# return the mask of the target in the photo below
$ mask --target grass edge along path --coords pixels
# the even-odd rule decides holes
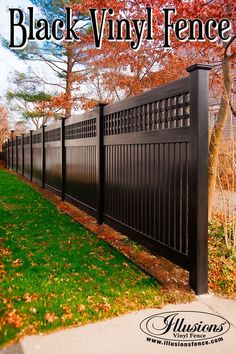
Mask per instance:
[[[14,341],[25,335],[46,332],[70,326],[80,325],[116,316],[134,310],[150,307],[159,307],[167,303],[180,301],[179,294],[160,287],[156,280],[141,271],[123,255],[67,215],[61,213],[30,186],[8,172],[0,170],[0,341],[1,345]],[[191,299],[192,295],[188,294],[184,297],[180,297],[182,301]]]

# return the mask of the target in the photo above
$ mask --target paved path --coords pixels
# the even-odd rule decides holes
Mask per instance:
[[[170,353],[185,354],[191,353],[208,354],[236,354],[236,302],[232,300],[221,299],[212,295],[205,295],[197,298],[197,300],[191,303],[178,305],[169,305],[161,309],[150,309],[136,312],[125,315],[109,320],[71,329],[60,331],[52,334],[31,336],[25,337],[21,342],[0,351],[0,354],[160,354]],[[223,341],[216,343],[207,345],[187,347],[176,347],[148,342],[147,337],[139,328],[140,322],[148,316],[166,311],[202,311],[214,314],[220,315],[229,321],[231,326],[228,332],[222,336]],[[187,316],[191,316],[186,320],[191,320],[192,313],[188,313]],[[208,322],[213,321],[211,315]],[[197,320],[200,321],[201,317]]]

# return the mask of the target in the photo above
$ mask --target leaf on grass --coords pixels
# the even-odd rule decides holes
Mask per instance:
[[[90,294],[87,298],[87,299],[89,302],[93,302],[94,300],[94,296],[90,296]]]
[[[70,313],[70,307],[69,309],[68,305],[62,305],[60,306],[64,312],[65,313]]]
[[[58,295],[54,293],[50,293],[48,296],[48,300],[50,300],[52,298],[57,298],[58,296]]]
[[[9,248],[1,248],[1,253],[2,257],[4,255],[11,255],[11,250],[10,252]]]
[[[107,303],[101,304],[101,309],[105,311],[106,312],[110,312],[111,308],[111,305],[110,304],[106,302]]]
[[[91,265],[90,268],[96,270],[99,268],[95,265]]]
[[[3,265],[0,264],[0,282],[4,280],[6,272],[4,269]]]
[[[6,320],[7,324],[13,325],[15,328],[19,328],[21,326],[22,322],[22,317],[18,314],[16,309],[15,309],[11,311],[6,315]]]
[[[111,305],[109,303],[105,302],[103,303],[101,303],[95,306],[95,311],[98,312],[103,311],[107,313],[110,312],[111,308]]]
[[[73,313],[65,313],[62,317],[62,321],[65,322],[66,320],[74,318],[73,317]]]
[[[25,295],[24,293],[23,300],[24,298],[25,302],[29,302],[36,301],[39,299],[39,295],[36,293],[31,294],[27,293]]]
[[[72,263],[67,263],[69,264],[65,264],[64,268],[68,268],[72,266]]]
[[[47,322],[52,323],[59,318],[53,313],[46,313],[46,314],[45,318]]]
[[[84,312],[86,309],[85,305],[82,304],[78,306],[77,309],[78,312]]]
[[[36,308],[30,308],[30,312],[33,314],[35,314],[37,312]]]
[[[94,280],[92,279],[94,278],[89,277],[91,278],[87,278],[83,279],[84,283],[88,283]]]
[[[23,277],[23,274],[19,272],[18,272],[14,275],[17,277]]]
[[[22,261],[20,259],[16,259],[16,260],[12,262],[12,266],[15,267],[23,266],[22,265]]]

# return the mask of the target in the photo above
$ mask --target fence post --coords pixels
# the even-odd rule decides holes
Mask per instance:
[[[7,139],[7,167],[9,170],[10,166],[10,151],[9,153],[10,147],[10,139]]]
[[[7,168],[10,169],[10,140],[8,137],[7,142]]]
[[[63,202],[65,198],[65,194],[66,168],[66,160],[65,141],[65,117],[62,117],[61,120],[61,199]]]
[[[30,130],[30,181],[32,181],[33,177],[33,135],[32,137],[33,130]]]
[[[104,167],[105,169],[104,162],[104,146],[103,142],[104,138],[103,109],[105,105],[106,104],[99,103],[97,110],[96,128],[97,134],[96,158],[97,182],[97,222],[99,225],[103,223],[103,212],[104,192]]]
[[[22,163],[22,176],[24,176],[24,134],[22,134],[21,137],[21,153],[22,159],[21,157]]]
[[[6,168],[9,168],[9,139],[7,139],[7,144],[6,142],[7,146],[6,144],[7,149],[6,154]]]
[[[14,130],[11,130],[11,158],[12,156],[11,163],[11,168],[13,171],[13,162],[14,158],[13,153],[13,143],[14,141],[13,136]]]
[[[16,162],[15,169],[17,173],[18,171],[18,138],[16,135],[15,142],[15,150],[16,158]]]
[[[190,285],[197,295],[203,294],[208,292],[208,76],[208,72],[212,67],[208,65],[196,64],[185,69],[190,73],[190,137],[189,180],[189,193],[190,197],[189,204],[189,253],[191,262],[190,269]]]
[[[42,131],[41,140],[42,144],[41,149],[42,149],[41,153],[42,161],[42,169],[41,173],[42,171],[41,180],[41,187],[44,188],[45,188],[45,127],[47,126],[43,125],[42,127]]]

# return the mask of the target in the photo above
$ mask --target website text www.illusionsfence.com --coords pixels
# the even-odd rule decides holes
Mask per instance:
[[[200,341],[182,342],[178,342],[167,340],[158,340],[153,338],[147,337],[147,341],[151,343],[153,343],[163,345],[177,347],[185,347],[200,346],[204,346],[206,345],[218,343],[223,341],[223,339],[222,337],[216,338],[209,340]]]

